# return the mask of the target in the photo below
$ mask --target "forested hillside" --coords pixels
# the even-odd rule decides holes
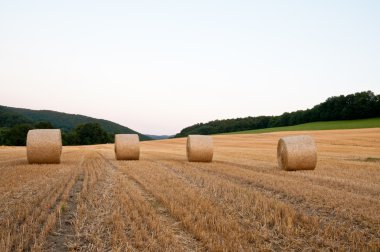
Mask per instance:
[[[213,134],[239,131],[260,129],[295,125],[312,122],[324,121],[347,120],[380,117],[380,95],[376,95],[371,91],[366,91],[344,96],[345,95],[336,96],[328,98],[326,101],[319,104],[310,109],[304,110],[299,110],[291,113],[286,112],[279,116],[265,116],[238,118],[234,119],[218,120],[211,121],[207,123],[199,123],[183,129],[180,133],[179,133],[174,137],[183,137],[192,134]]]
[[[121,133],[137,133],[137,132],[119,124],[109,121],[80,115],[70,114],[47,110],[34,110],[19,108],[0,106],[0,145],[25,145],[25,137],[28,131],[28,130],[36,128],[58,128],[62,130],[64,144],[70,145],[79,144],[91,144],[112,142],[114,134]],[[150,140],[151,138],[139,133],[138,132],[141,140]]]

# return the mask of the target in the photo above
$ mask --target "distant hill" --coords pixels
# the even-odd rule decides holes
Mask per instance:
[[[220,120],[216,120],[205,123],[199,123],[183,129],[180,133],[176,134],[176,137],[184,137],[191,134],[200,134],[204,135],[225,133],[232,132],[263,129],[290,126],[314,122],[329,121],[362,119],[380,117],[380,95],[376,95],[371,91],[366,91],[344,96],[344,95],[331,97],[310,109],[284,113],[278,116],[264,116],[240,118]]]
[[[145,134],[145,136],[147,136],[151,138],[151,139],[158,140],[167,139],[173,137],[173,135],[153,135]]]
[[[137,132],[129,128],[113,122],[107,120],[94,118],[82,115],[75,114],[71,114],[60,112],[48,110],[34,110],[22,108],[17,108],[4,106],[0,106],[0,127],[11,127],[17,124],[24,123],[34,123],[42,121],[46,121],[51,123],[55,128],[59,128],[67,132],[73,130],[76,126],[80,124],[91,123],[96,123],[100,124],[102,128],[110,134],[125,133],[134,133],[139,134],[141,140],[151,140],[151,138],[143,134]]]

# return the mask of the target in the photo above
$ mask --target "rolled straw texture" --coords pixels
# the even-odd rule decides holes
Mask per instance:
[[[187,138],[187,157],[189,162],[211,162],[213,158],[213,142],[212,137],[208,136],[198,135],[189,135]]]
[[[140,152],[139,140],[139,136],[136,134],[116,134],[115,137],[115,156],[117,160],[139,160]]]
[[[29,163],[36,163],[45,164],[60,163],[60,161],[62,150],[62,146],[61,129],[34,129],[29,131],[27,135],[27,158]]]
[[[305,135],[298,136],[293,136],[285,137],[281,138],[278,142],[277,150],[277,154],[278,164],[281,169],[289,171],[292,170],[314,170],[316,166],[317,162],[317,150],[315,142],[313,137]]]

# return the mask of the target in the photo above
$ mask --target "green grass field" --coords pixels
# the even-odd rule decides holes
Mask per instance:
[[[369,118],[371,119],[348,120],[337,121],[319,122],[307,123],[293,126],[279,127],[269,128],[254,130],[240,131],[236,132],[224,133],[227,134],[248,134],[265,133],[283,131],[296,131],[319,130],[325,130],[344,129],[348,129],[371,128],[380,128],[380,118]]]

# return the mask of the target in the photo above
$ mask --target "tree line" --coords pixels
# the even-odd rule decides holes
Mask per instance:
[[[312,122],[322,121],[345,120],[360,119],[376,117],[380,117],[380,95],[376,95],[371,91],[367,91],[346,95],[347,96],[341,95],[328,98],[325,102],[319,104],[310,109],[304,110],[300,110],[293,112],[286,112],[279,116],[265,116],[238,118],[234,119],[218,120],[211,121],[207,123],[199,123],[183,129],[180,133],[179,133],[174,137],[183,137],[192,134],[201,134],[205,135],[230,132],[268,128],[276,127],[289,126]]]
[[[67,132],[63,131],[62,134],[62,139],[63,145],[84,145],[97,144],[110,143],[114,141],[114,134],[109,134],[102,128],[100,124],[96,123],[88,123],[84,124],[80,124],[72,130]],[[0,128],[0,145],[19,146],[26,146],[26,139],[28,131],[32,129],[54,129],[53,125],[49,122],[28,123],[22,122],[20,123],[8,128]]]
[[[205,135],[238,131],[259,129],[294,125],[311,122],[371,118],[380,116],[380,95],[376,95],[370,91],[366,91],[353,94],[330,97],[324,102],[306,110],[300,110],[290,113],[286,112],[279,116],[265,116],[251,117],[211,121],[207,123],[201,123],[185,128],[174,137],[183,137],[192,134],[201,134]],[[45,129],[54,128],[51,122],[47,121],[38,122],[36,123],[25,117],[15,113],[10,113],[0,107],[0,145],[25,146],[27,133],[31,129]],[[83,145],[109,143],[114,142],[114,134],[109,133],[98,123],[85,123],[78,125],[71,130],[62,131],[62,140],[64,145]]]
[[[64,134],[68,133],[74,130],[79,125],[91,123],[98,123],[107,133],[112,135],[112,140],[114,134],[122,133],[129,134],[139,134],[140,140],[151,140],[151,138],[137,132],[136,132],[129,128],[111,121],[89,117],[84,115],[72,114],[48,110],[33,110],[29,109],[4,106],[0,105],[0,132],[15,126],[21,124],[29,124],[29,127],[34,127],[34,124],[41,122],[50,122],[56,129],[61,129]],[[69,139],[72,139],[71,135]]]

